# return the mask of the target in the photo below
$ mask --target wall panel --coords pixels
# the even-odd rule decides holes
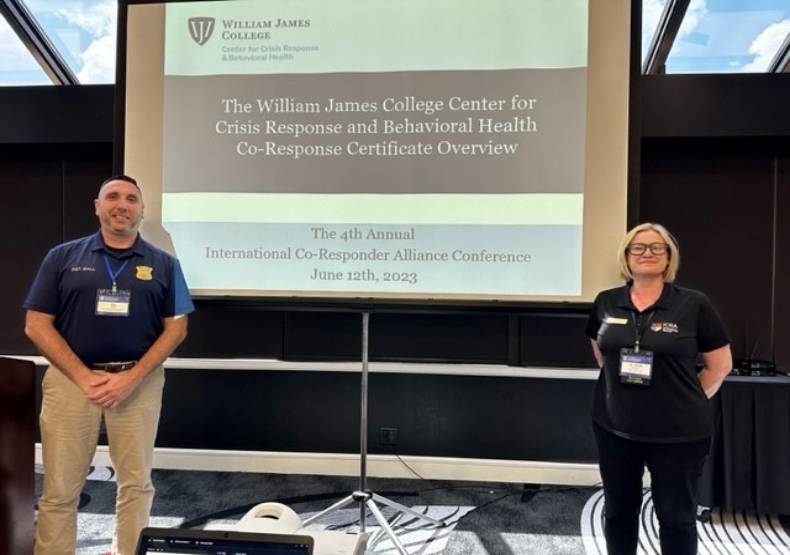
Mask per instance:
[[[569,314],[542,313],[520,318],[520,333],[521,361],[523,366],[558,367],[578,367],[595,368],[596,364],[593,357],[590,343],[586,335],[587,313]]]
[[[187,340],[178,348],[177,356],[213,358],[284,358],[283,341],[284,312],[259,310],[254,304],[239,302],[226,302],[196,301],[196,310],[189,318],[189,330]]]
[[[754,350],[755,356],[767,356],[770,345],[770,327],[773,231],[773,157],[770,150],[759,149],[749,142],[675,140],[654,141],[644,152],[640,204],[641,220],[663,222],[679,241],[682,260],[677,283],[701,290],[709,295],[727,322],[736,358],[744,357]]]
[[[776,260],[776,301],[774,313],[775,321],[774,339],[775,343],[775,355],[778,365],[786,371],[790,373],[790,147],[786,146],[777,154],[777,237]]]
[[[63,222],[62,212],[61,161],[56,158],[41,157],[24,153],[16,148],[6,147],[0,156],[0,189],[3,195],[3,216],[0,220],[0,258],[3,268],[0,277],[2,292],[0,298],[0,352],[10,354],[30,354],[32,346],[24,335],[24,311],[21,306],[28,289],[43,257],[49,248],[60,241]]]
[[[508,359],[508,320],[507,315],[498,314],[474,313],[425,314],[383,313],[374,315],[371,319],[371,352],[378,360],[448,360],[452,361],[506,364]]]
[[[368,444],[371,453],[395,453],[412,455],[590,462],[596,458],[589,418],[591,394],[594,381],[387,374],[370,374]],[[359,448],[359,374],[345,372],[207,371],[175,369],[168,371],[164,405],[157,444],[164,447],[355,453]],[[398,428],[398,446],[392,447],[380,445],[380,428]]]
[[[95,232],[97,228],[97,222],[92,201],[98,196],[98,186],[108,177],[112,175],[111,150],[108,144],[96,144],[94,145],[85,145],[81,152],[64,160],[62,182],[63,191],[64,239],[68,240],[84,236]]]

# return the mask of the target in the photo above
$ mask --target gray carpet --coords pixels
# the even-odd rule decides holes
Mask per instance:
[[[600,491],[596,488],[559,487],[470,482],[369,479],[369,489],[400,503],[446,520],[451,525],[446,530],[422,536],[409,533],[425,526],[406,519],[402,540],[411,553],[429,554],[434,553],[474,555],[557,554],[603,553],[600,526]],[[154,481],[157,491],[151,518],[151,526],[209,528],[235,523],[251,506],[264,501],[278,501],[290,507],[304,518],[328,506],[358,487],[358,480],[354,478],[242,473],[155,470]],[[752,553],[790,553],[790,521],[775,516],[773,521],[757,522],[754,516],[717,513],[720,521],[709,528],[700,527],[701,552]],[[103,553],[109,549],[113,524],[115,485],[111,469],[97,468],[89,478],[81,503],[79,522],[78,554]],[[321,519],[316,528],[356,529],[358,509],[348,508]],[[648,491],[643,513],[647,514],[643,553],[658,553],[650,536],[652,509]],[[727,523],[738,526],[737,541],[712,545],[718,534],[725,540],[737,534],[725,535]],[[750,518],[762,529],[772,530],[771,534],[756,535],[745,532]],[[384,541],[375,548],[375,553],[394,553]],[[36,490],[40,489],[41,477],[37,475]],[[368,527],[376,526],[371,517]],[[385,509],[385,517],[394,514]]]

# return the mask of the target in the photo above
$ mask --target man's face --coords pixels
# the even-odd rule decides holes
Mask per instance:
[[[100,190],[98,198],[94,200],[95,212],[103,230],[117,236],[126,236],[135,235],[143,217],[143,205],[140,190],[127,181],[115,180],[108,183]]]

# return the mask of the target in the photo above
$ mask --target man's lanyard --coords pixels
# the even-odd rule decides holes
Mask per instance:
[[[642,320],[645,313],[640,313],[638,319],[631,311],[631,318],[634,324],[635,332],[635,337],[634,350],[636,353],[640,352],[640,343],[655,313],[655,309],[652,309],[648,314],[647,319],[642,326]]]
[[[117,284],[116,282],[117,278],[125,268],[129,262],[128,258],[119,266],[115,272],[112,271],[107,254],[103,253],[104,264],[108,274],[111,279],[112,283],[112,293],[117,293]]]

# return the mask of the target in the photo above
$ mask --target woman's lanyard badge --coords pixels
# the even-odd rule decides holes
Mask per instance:
[[[641,349],[640,344],[641,340],[653,317],[654,311],[651,311],[643,325],[641,313],[638,319],[631,312],[631,317],[634,324],[635,334],[635,342],[633,348],[620,348],[620,382],[625,383],[646,386],[650,385],[652,373],[653,355],[652,351]]]
[[[131,291],[127,290],[118,290],[116,282],[117,278],[128,264],[129,259],[127,259],[113,272],[107,255],[105,252],[103,256],[105,267],[112,282],[112,289],[98,289],[96,297],[96,306],[95,315],[100,316],[128,317],[130,304]]]

